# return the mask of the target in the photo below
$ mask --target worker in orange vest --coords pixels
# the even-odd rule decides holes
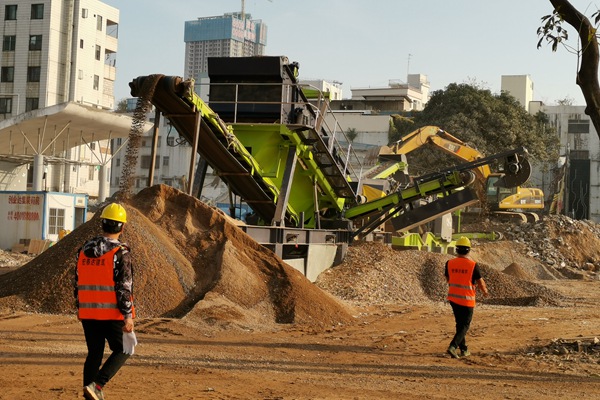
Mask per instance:
[[[88,351],[83,370],[84,397],[89,400],[104,400],[102,388],[118,371],[134,351],[124,349],[124,336],[133,335],[135,312],[133,301],[133,272],[130,248],[119,240],[127,220],[126,209],[117,203],[111,203],[103,209],[100,217],[103,234],[89,240],[79,249],[77,257],[75,296],[77,301],[78,317],[82,324]],[[107,341],[112,352],[102,366],[105,341]]]
[[[468,255],[471,249],[470,239],[462,235],[457,241],[455,245],[456,257],[446,262],[445,267],[445,276],[449,286],[448,294],[447,298],[452,308],[456,324],[456,332],[449,346],[447,352],[454,358],[466,357],[470,355],[465,338],[470,326],[472,320],[474,308],[476,304],[476,285],[482,292],[484,296],[488,295],[487,287],[477,264]]]

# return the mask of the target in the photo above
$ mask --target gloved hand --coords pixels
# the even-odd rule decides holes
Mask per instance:
[[[135,346],[138,344],[136,336],[133,330],[132,332],[123,332],[123,353],[131,355],[135,354],[134,353]]]

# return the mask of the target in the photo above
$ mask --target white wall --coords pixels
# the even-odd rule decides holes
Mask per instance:
[[[22,239],[48,239],[54,241],[58,240],[58,233],[50,232],[49,209],[64,209],[64,224],[62,228],[71,231],[76,228],[76,207],[85,210],[87,206],[87,196],[58,193],[13,191],[15,192],[0,192],[0,219],[5,229],[0,230],[0,249],[10,249]],[[82,215],[86,214],[82,210]]]

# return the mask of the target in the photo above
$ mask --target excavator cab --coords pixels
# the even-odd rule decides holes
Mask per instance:
[[[499,208],[498,206],[501,201],[517,193],[518,187],[506,187],[501,184],[503,178],[503,174],[493,174],[488,177],[486,183],[486,188],[487,204],[494,208]]]

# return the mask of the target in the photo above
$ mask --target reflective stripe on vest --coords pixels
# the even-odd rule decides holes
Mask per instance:
[[[447,299],[457,304],[469,307],[475,307],[476,302],[475,298],[476,294],[476,290],[472,282],[473,273],[476,263],[472,260],[466,258],[458,257],[448,261],[449,290]]]
[[[80,319],[111,320],[123,320],[124,317],[118,308],[115,288],[114,273],[115,254],[121,247],[117,247],[98,258],[87,257],[81,250],[79,257],[77,266],[78,278],[78,315]]]

